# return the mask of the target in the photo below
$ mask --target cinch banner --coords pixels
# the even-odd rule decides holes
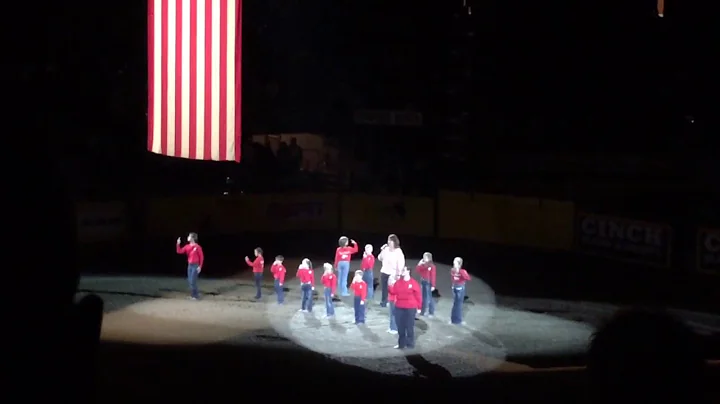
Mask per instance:
[[[83,244],[97,242],[117,241],[122,239],[127,236],[127,228],[126,205],[121,202],[88,202],[86,203],[79,203],[76,207],[76,220],[78,241]]]
[[[720,274],[720,229],[699,229],[697,237],[697,267],[699,271]]]
[[[344,194],[341,198],[343,232],[384,233],[392,233],[416,236],[430,237],[434,235],[434,202],[432,198],[370,195],[364,194]]]
[[[672,228],[666,224],[646,222],[623,218],[585,213],[580,213],[576,216],[575,227],[575,247],[578,251],[615,259],[646,264],[661,267],[669,267],[672,248]]]
[[[210,232],[222,235],[232,235],[244,232],[274,232],[304,230],[338,230],[338,195],[334,194],[262,194],[246,195],[218,197],[215,202],[211,218]]]

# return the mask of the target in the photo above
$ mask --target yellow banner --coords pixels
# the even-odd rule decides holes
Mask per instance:
[[[76,224],[78,241],[83,244],[88,243],[114,241],[121,240],[127,236],[127,216],[126,205],[122,202],[81,202],[76,205]]]
[[[175,197],[173,198],[158,198],[149,200],[146,206],[146,227],[148,235],[154,237],[168,237],[173,238],[186,236],[188,232],[201,232],[201,228],[207,228],[214,204],[214,198],[210,197]]]
[[[568,250],[572,248],[573,234],[574,204],[569,202],[486,194],[472,194],[449,191],[441,191],[439,201],[439,234],[441,238],[474,240],[483,242],[543,248]]]
[[[339,229],[338,206],[338,194],[263,194],[261,195],[243,195],[220,197],[216,200],[211,219],[211,232],[223,235],[231,235],[246,232],[274,232],[304,230],[335,230]]]
[[[416,197],[382,196],[362,194],[343,194],[341,203],[343,231],[353,231],[371,233],[391,233],[429,237],[434,235],[434,201],[430,198]]]

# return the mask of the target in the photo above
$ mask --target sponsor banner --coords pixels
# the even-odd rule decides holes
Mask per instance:
[[[579,213],[576,218],[575,225],[575,248],[579,251],[615,259],[646,264],[661,267],[669,267],[672,248],[672,228],[666,224],[646,222],[610,216]]]
[[[339,195],[333,194],[267,194],[249,195],[242,195],[217,197],[210,220],[209,232],[220,235],[233,235],[248,231],[253,232],[276,232],[302,230],[335,230],[339,229],[338,206]]]
[[[145,211],[147,235],[153,237],[164,237],[173,240],[178,237],[185,237],[190,232],[197,232],[202,237],[208,227],[209,219],[214,206],[214,197],[167,197],[165,198],[156,198],[148,200]]]
[[[720,229],[699,229],[697,237],[697,267],[699,271],[717,274],[720,274]]]
[[[434,202],[432,198],[370,195],[364,194],[344,194],[341,198],[343,231],[349,232],[353,231],[367,233],[395,233],[399,235],[406,235],[430,237],[434,235]]]
[[[76,205],[76,221],[78,241],[83,244],[89,243],[115,241],[121,240],[127,236],[127,214],[126,205],[121,202],[83,202]]]

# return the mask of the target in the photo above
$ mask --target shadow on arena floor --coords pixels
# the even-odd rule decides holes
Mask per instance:
[[[368,386],[367,394],[376,396],[386,391],[400,392],[405,402],[426,402],[433,399],[427,395],[440,397],[459,396],[465,401],[543,403],[550,399],[554,402],[587,402],[585,372],[581,370],[560,370],[505,373],[487,373],[469,378],[451,379],[438,372],[428,372],[413,378],[377,374],[369,371],[340,364],[310,351],[217,345],[195,346],[146,346],[115,343],[102,343],[98,356],[97,391],[98,401],[111,403],[144,402],[154,401],[179,403],[190,402],[210,402],[231,398],[237,400],[249,398],[282,401],[289,399],[308,401],[325,398],[321,395],[330,393],[344,403],[367,402],[366,394],[356,394],[359,386]],[[710,369],[711,380],[720,375],[720,369],[716,366]],[[717,385],[711,387],[710,393],[716,397],[720,391]],[[417,359],[407,358],[410,363]]]
[[[273,400],[304,398],[300,392],[310,390],[305,397],[309,400],[322,394],[324,386],[331,386],[333,392],[345,402],[367,401],[367,397],[353,393],[357,385],[372,386],[368,393],[386,391],[407,391],[402,394],[410,399],[426,401],[428,392],[444,394],[473,391],[485,398],[530,402],[545,402],[548,395],[556,396],[569,387],[574,395],[582,392],[582,372],[550,372],[534,374],[487,374],[465,379],[450,379],[438,376],[434,373],[424,374],[422,379],[377,374],[363,369],[345,366],[310,351],[266,349],[262,348],[215,345],[190,347],[129,345],[116,343],[103,343],[99,354],[98,391],[103,402],[127,403],[139,398],[167,402],[204,402],[230,398],[266,397]],[[279,391],[270,390],[271,386],[283,386]]]

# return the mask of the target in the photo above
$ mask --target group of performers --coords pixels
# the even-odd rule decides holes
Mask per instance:
[[[398,335],[397,349],[414,348],[414,325],[416,315],[431,317],[435,316],[435,302],[432,296],[436,284],[437,270],[431,253],[426,252],[416,266],[415,272],[419,273],[420,283],[412,277],[397,236],[391,233],[376,259],[382,263],[380,284],[381,296],[380,306],[389,310],[389,333]],[[368,303],[374,300],[374,269],[376,258],[373,253],[373,246],[369,244],[365,246],[361,263],[361,269],[355,272],[352,281],[348,282],[352,255],[359,252],[358,243],[344,236],[339,239],[334,264],[324,263],[321,281],[324,291],[326,318],[333,318],[335,314],[333,299],[338,291],[341,297],[354,296],[355,324],[364,324]],[[449,273],[453,297],[450,319],[450,324],[463,325],[462,311],[466,284],[471,278],[463,266],[463,259],[457,256]],[[187,238],[188,244],[183,246],[179,237],[177,241],[177,253],[188,255],[188,281],[192,300],[198,300],[197,278],[202,269],[204,257],[202,249],[197,242],[197,233],[190,233]],[[312,312],[313,304],[312,294],[315,289],[315,276],[312,263],[305,257],[299,266],[296,275],[300,282],[301,300],[300,312]],[[262,297],[262,281],[265,263],[262,248],[254,249],[254,259],[245,256],[246,264],[252,268],[257,300]],[[283,256],[277,255],[271,267],[278,304],[284,304],[284,284],[287,272]]]

